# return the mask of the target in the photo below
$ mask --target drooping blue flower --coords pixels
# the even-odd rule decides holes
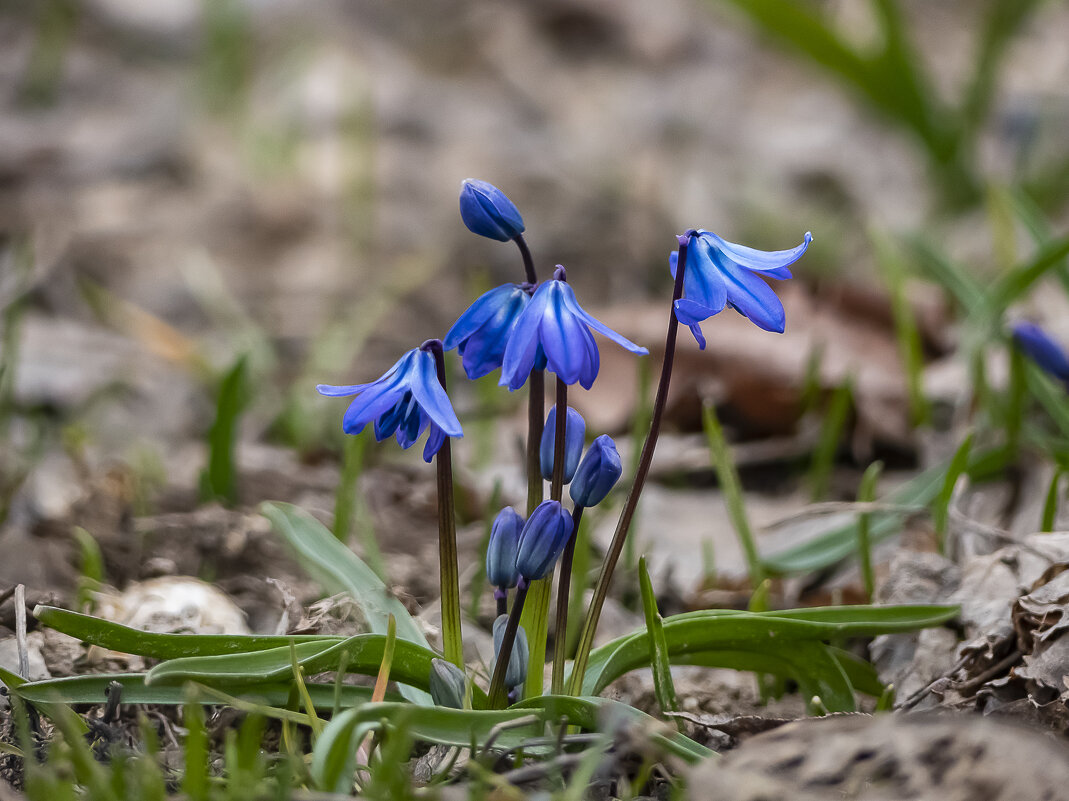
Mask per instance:
[[[359,434],[369,422],[373,422],[376,440],[381,441],[393,435],[404,450],[410,447],[426,431],[430,430],[422,458],[428,462],[438,452],[447,437],[463,437],[463,431],[444,389],[438,380],[434,356],[426,347],[429,343],[408,352],[381,377],[372,383],[345,386],[317,385],[317,391],[322,395],[336,397],[356,395],[343,417],[343,430],[349,434]]]
[[[785,313],[781,302],[771,288],[762,278],[786,279],[793,276],[787,267],[800,258],[812,240],[812,235],[807,232],[802,244],[793,249],[778,251],[762,251],[728,242],[710,231],[698,230],[690,237],[684,281],[684,296],[675,302],[676,318],[688,326],[702,350],[706,343],[699,324],[729,306],[765,330],[780,333],[785,330]],[[670,272],[675,278],[678,254],[673,252],[670,258]]]
[[[515,687],[521,685],[526,679],[529,656],[529,648],[524,628],[520,625],[517,629],[505,675],[504,683],[505,687]],[[508,620],[508,615],[502,614],[495,619],[493,626],[493,636],[495,663],[500,653]]]
[[[1041,328],[1033,323],[1022,322],[1013,325],[1012,334],[1016,346],[1044,370],[1064,382],[1069,382],[1069,354]]]
[[[550,573],[570,537],[573,524],[571,516],[558,501],[548,500],[541,503],[531,514],[521,533],[516,566],[521,577],[528,582],[538,580]]]
[[[462,363],[469,379],[475,380],[501,367],[506,345],[520,315],[531,299],[523,285],[507,284],[495,288],[483,294],[461,315],[447,333],[443,343],[446,350],[457,348],[462,358]]]
[[[506,242],[523,233],[525,229],[523,219],[515,206],[503,193],[490,183],[474,179],[467,179],[462,182],[460,197],[460,209],[463,222],[473,233],[496,240]]]
[[[573,408],[567,406],[567,418],[565,423],[564,466],[563,476],[565,485],[571,481],[579,464],[584,445],[586,425],[582,416]],[[550,411],[544,425],[540,448],[540,465],[543,478],[547,481],[552,481],[555,453],[556,405]]]
[[[598,332],[635,354],[647,355],[648,351],[617,333],[590,315],[579,306],[573,290],[567,283],[564,268],[558,265],[553,279],[540,283],[530,301],[520,314],[505,349],[500,384],[514,391],[523,386],[531,370],[544,359],[546,366],[568,385],[577,383],[589,390],[599,372],[600,362],[598,349],[590,329]]]
[[[579,466],[570,488],[570,496],[577,507],[589,507],[596,506],[607,496],[622,474],[622,463],[613,439],[607,435],[601,435],[594,440]]]
[[[486,556],[486,573],[489,584],[500,589],[508,589],[516,586],[518,575],[516,561],[520,537],[524,524],[523,518],[511,507],[505,507],[499,512],[492,525]]]

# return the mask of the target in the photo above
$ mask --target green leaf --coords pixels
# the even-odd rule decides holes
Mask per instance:
[[[288,646],[290,642],[336,642],[341,638],[319,635],[270,636],[260,635],[214,635],[170,634],[147,632],[95,617],[55,607],[39,605],[34,610],[34,615],[43,625],[92,645],[124,653],[159,659],[173,659],[191,656],[244,653]]]
[[[801,657],[800,644],[808,641],[819,644],[826,640],[900,632],[941,625],[957,615],[959,607],[930,605],[904,606],[846,606],[753,613],[730,610],[705,610],[672,616],[664,620],[664,633],[672,664],[700,664],[758,671],[793,677],[800,682],[822,682],[831,687],[811,694],[820,695],[826,706],[841,696],[842,687],[824,655],[810,649]],[[646,631],[637,631],[592,651],[583,684],[583,695],[593,695],[630,670],[647,665],[649,645]]]
[[[191,681],[222,689],[283,681],[292,676],[291,648],[287,646],[242,654],[179,658],[161,663],[148,672],[148,684],[173,685]],[[298,665],[309,675],[338,669],[343,663],[345,671],[375,677],[378,673],[384,655],[387,638],[382,635],[357,635],[346,639],[336,638],[295,644]],[[390,679],[421,691],[428,690],[432,659],[440,656],[429,649],[404,640],[395,640]],[[473,686],[474,702],[476,706],[485,704],[485,694],[478,688]]]
[[[207,499],[217,499],[231,505],[237,502],[237,482],[234,450],[237,439],[240,417],[249,400],[247,357],[243,354],[221,380],[218,392],[215,419],[208,433],[209,459],[207,468],[202,476],[202,496]]]
[[[49,702],[97,705],[107,703],[107,687],[113,681],[122,685],[122,704],[182,705],[191,699],[186,686],[147,685],[144,672],[119,674],[94,674],[23,683],[11,691],[26,701],[38,705]],[[274,706],[286,706],[292,697],[292,681],[259,685],[242,688],[242,697],[259,700]],[[307,689],[317,709],[329,711],[333,708],[335,688],[333,683],[307,683]],[[349,707],[368,702],[371,696],[371,688],[348,685],[342,685],[342,705]],[[199,703],[212,704],[217,702],[206,697],[198,697]],[[390,700],[401,701],[401,696],[389,693]]]
[[[376,634],[385,634],[390,613],[396,617],[397,639],[429,648],[422,630],[401,602],[392,596],[374,571],[338,540],[325,526],[298,507],[283,503],[263,503],[260,511],[293,548],[303,568],[330,593],[347,592],[360,608],[372,632]],[[406,688],[404,692],[407,698],[422,705],[431,705],[431,699],[427,693]]]
[[[954,453],[946,472],[938,495],[933,503],[932,514],[936,536],[940,552],[944,552],[946,532],[949,520],[949,508],[957,482],[967,469],[974,435],[970,432],[965,438]]]
[[[656,600],[648,570],[645,555],[639,559],[639,568],[640,590],[648,637],[648,654],[653,674],[655,695],[662,712],[679,711],[669,658],[669,650],[665,638],[662,619],[659,613]]]

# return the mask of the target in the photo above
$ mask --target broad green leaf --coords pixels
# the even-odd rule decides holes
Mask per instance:
[[[212,635],[170,634],[147,632],[95,617],[55,607],[39,605],[34,609],[34,615],[43,625],[92,645],[124,653],[160,659],[173,659],[190,656],[244,653],[288,646],[289,642],[337,642],[340,638],[334,636],[312,635],[279,636],[251,635]]]
[[[94,674],[23,683],[13,692],[24,700],[38,705],[49,702],[58,702],[68,704],[104,704],[107,700],[106,690],[109,684],[114,681],[122,685],[122,703],[137,704],[180,705],[191,700],[187,686],[148,685],[144,673],[126,673],[122,674]],[[241,688],[242,697],[258,699],[273,706],[286,706],[292,697],[292,682],[277,682]],[[335,688],[333,683],[307,683],[307,688],[318,710],[330,711],[333,707]],[[369,702],[371,695],[371,688],[348,685],[342,685],[342,706],[350,707]],[[198,699],[203,704],[217,703],[206,696]],[[395,701],[403,700],[396,694],[388,694],[388,698]]]
[[[673,664],[693,663],[684,660],[690,655],[702,654],[703,664],[752,670],[790,676],[802,682],[807,665],[792,658],[800,643],[808,641],[820,644],[826,640],[900,632],[939,625],[957,616],[958,607],[930,605],[913,606],[846,606],[753,613],[730,610],[705,610],[673,616],[664,620],[664,633]],[[649,646],[646,631],[638,631],[602,646],[592,652],[583,683],[583,694],[593,695],[628,671],[648,664]],[[828,683],[834,685],[836,680],[821,656],[814,664]],[[769,664],[759,663],[759,658],[768,657]]]
[[[291,647],[284,647],[241,654],[181,658],[163,662],[148,672],[149,684],[178,684],[191,681],[223,689],[263,683],[280,682],[292,677]],[[373,677],[377,675],[384,656],[386,637],[379,635],[358,635],[345,639],[338,638],[295,644],[298,665],[309,675],[338,669],[342,663],[346,672],[357,673]],[[432,659],[438,656],[435,652],[403,640],[396,640],[391,669],[391,679],[422,691],[429,689],[429,679]],[[475,706],[485,704],[485,696],[479,688],[473,688]]]
[[[299,507],[283,503],[263,503],[260,510],[292,547],[305,570],[330,593],[349,593],[361,610],[373,634],[386,634],[389,614],[395,615],[398,639],[428,648],[428,644],[421,628],[401,602],[390,594],[387,588],[373,570],[343,544],[322,524]],[[430,694],[405,688],[406,698],[422,705],[431,705]]]

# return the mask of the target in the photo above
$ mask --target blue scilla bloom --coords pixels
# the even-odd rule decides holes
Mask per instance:
[[[463,222],[473,233],[496,240],[506,242],[522,234],[525,229],[523,219],[514,204],[499,190],[488,182],[472,179],[467,179],[462,182],[460,197],[460,209]]]
[[[684,279],[684,297],[675,302],[676,318],[688,326],[702,350],[706,343],[699,324],[729,306],[765,330],[780,333],[785,330],[785,314],[781,302],[763,278],[787,279],[793,276],[787,267],[800,258],[812,240],[812,235],[807,232],[801,245],[791,250],[762,251],[728,242],[710,231],[698,230],[691,233]],[[675,277],[678,254],[674,252],[670,258],[670,272]]]
[[[506,345],[520,315],[530,300],[530,296],[524,285],[508,284],[495,288],[480,296],[458,319],[446,334],[443,345],[447,351],[457,347],[467,376],[473,380],[485,376],[502,365]]]
[[[607,435],[601,435],[594,440],[578,468],[570,487],[571,498],[577,507],[589,507],[596,506],[607,496],[622,474],[622,463],[614,441]]]
[[[1024,322],[1013,325],[1012,334],[1016,346],[1044,370],[1064,382],[1069,382],[1069,358],[1064,349],[1041,328],[1033,323]]]
[[[524,524],[523,518],[511,507],[505,507],[498,514],[492,526],[486,556],[486,573],[488,582],[493,586],[502,589],[515,588],[518,578],[516,561],[520,537]]]
[[[522,530],[518,549],[516,567],[521,577],[528,582],[541,579],[551,572],[570,537],[573,524],[572,517],[558,501],[549,500],[541,503],[532,513]]]
[[[573,408],[567,406],[567,418],[565,424],[564,465],[564,483],[570,482],[576,471],[583,450],[586,426],[583,417]],[[556,405],[550,411],[544,426],[540,447],[540,465],[543,478],[548,481],[552,481],[555,453]]]
[[[544,365],[568,385],[577,383],[589,390],[598,374],[600,364],[598,349],[590,329],[598,332],[635,354],[647,356],[648,350],[635,344],[598,321],[580,307],[571,288],[567,283],[565,269],[558,265],[554,278],[538,285],[530,301],[520,314],[505,349],[500,384],[514,391],[523,386],[531,370]]]
[[[506,687],[515,687],[523,684],[526,679],[529,656],[529,648],[524,629],[521,625],[517,630],[505,676],[504,683]],[[493,636],[495,663],[500,653],[508,620],[508,615],[502,614],[495,619],[493,626]]]
[[[343,430],[349,434],[359,434],[369,422],[373,422],[376,439],[380,442],[394,434],[402,448],[407,449],[429,428],[429,434],[422,458],[428,462],[438,452],[447,437],[463,437],[463,431],[444,389],[438,380],[434,356],[427,348],[432,343],[438,344],[436,339],[408,352],[383,376],[371,383],[345,386],[317,385],[317,392],[327,396],[356,396],[343,417]]]

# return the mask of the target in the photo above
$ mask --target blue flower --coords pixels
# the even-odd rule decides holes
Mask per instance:
[[[801,245],[791,250],[767,252],[731,243],[710,232],[698,229],[690,238],[684,281],[684,297],[675,302],[676,318],[688,326],[702,350],[706,343],[701,331],[700,323],[730,306],[764,330],[782,333],[785,328],[785,314],[781,302],[762,277],[785,279],[792,277],[788,266],[800,258],[812,240],[812,235],[807,232]],[[675,278],[678,253],[673,253],[670,258],[670,272]]]
[[[486,556],[486,576],[490,585],[502,589],[516,587],[518,576],[516,561],[520,535],[524,525],[524,519],[511,507],[505,507],[499,512],[492,525]]]
[[[467,179],[462,182],[460,198],[460,209],[463,222],[473,233],[496,240],[506,242],[524,233],[525,226],[521,216],[514,204],[499,190],[493,185],[481,180]]]
[[[549,500],[541,503],[531,514],[521,533],[516,565],[518,571],[525,581],[529,582],[541,579],[550,573],[571,536],[573,524],[571,516],[558,501]]]
[[[481,296],[458,318],[446,335],[443,346],[447,350],[458,348],[466,374],[473,380],[486,375],[502,365],[505,348],[519,316],[530,300],[530,296],[522,285],[508,284],[494,288]]]
[[[579,464],[584,447],[586,426],[583,417],[574,409],[567,406],[567,418],[565,424],[564,467],[563,475],[565,484],[571,481]],[[543,478],[547,481],[552,481],[555,453],[556,405],[550,411],[543,428],[543,432],[540,447],[540,465]]]
[[[520,314],[505,347],[500,384],[514,391],[523,386],[532,369],[544,362],[566,384],[580,383],[585,389],[590,389],[598,373],[600,364],[598,349],[590,329],[597,331],[635,354],[648,355],[647,349],[636,345],[591,316],[580,307],[571,288],[566,282],[564,267],[558,266],[554,278],[539,284],[530,301]]]
[[[1035,362],[1044,370],[1064,382],[1069,382],[1069,356],[1062,347],[1036,324],[1024,322],[1014,324],[1012,333],[1014,341],[1020,350]]]
[[[428,463],[443,445],[446,436],[459,438],[463,436],[463,431],[444,389],[438,380],[434,356],[425,345],[409,351],[383,376],[371,383],[345,386],[317,385],[319,394],[335,397],[356,395],[343,417],[343,430],[349,434],[359,434],[369,422],[374,421],[375,437],[379,442],[394,434],[402,448],[407,449],[429,428],[429,436],[422,456]]]
[[[595,439],[581,463],[571,484],[570,491],[571,498],[577,507],[589,507],[596,506],[607,496],[622,474],[622,466],[620,457],[614,442],[608,435],[601,435]]]
[[[524,629],[521,625],[517,629],[504,680],[505,687],[515,687],[521,685],[526,679],[529,656],[529,648]],[[505,630],[507,625],[508,615],[502,614],[495,619],[493,626],[494,662],[496,663],[503,643]]]

